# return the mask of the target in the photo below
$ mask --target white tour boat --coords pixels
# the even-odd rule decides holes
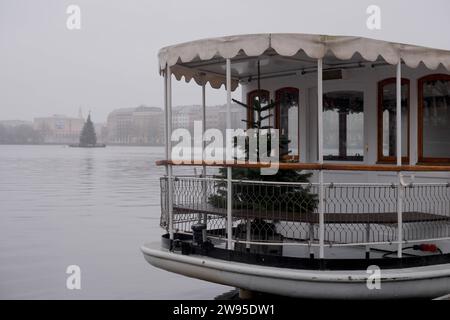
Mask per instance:
[[[255,34],[200,40],[163,48],[158,55],[165,86],[166,157],[156,164],[166,167],[166,175],[161,178],[161,225],[166,231],[160,243],[142,245],[142,251],[146,260],[153,266],[190,277],[236,287],[247,293],[258,292],[305,298],[350,299],[434,298],[450,294],[450,51],[357,37],[296,34]],[[232,92],[240,86],[243,104],[247,109],[247,129],[259,129],[262,133],[278,128],[281,156],[277,162],[239,161],[232,158],[210,161],[205,154],[182,161],[172,159],[172,75],[178,80],[194,81],[202,88],[203,128],[207,127],[206,84],[218,90],[224,85],[227,93],[227,109],[224,127],[231,129]],[[178,166],[201,167],[201,174],[190,176],[174,174]],[[275,165],[280,169],[275,177],[255,175],[256,171]]]

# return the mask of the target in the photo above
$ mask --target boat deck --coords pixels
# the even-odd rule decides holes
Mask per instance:
[[[397,224],[397,212],[376,212],[372,213],[325,213],[325,224],[386,224],[388,225]],[[298,213],[286,211],[269,211],[245,210],[233,209],[233,218],[250,219],[257,219],[276,220],[290,222],[311,223],[315,224],[319,223],[319,214],[314,212],[308,213]],[[173,210],[174,214],[202,214],[222,216],[227,216],[227,209],[215,207],[209,204],[195,205],[187,205],[174,205]],[[423,212],[403,212],[403,223],[445,222],[450,222],[450,216],[434,214]]]

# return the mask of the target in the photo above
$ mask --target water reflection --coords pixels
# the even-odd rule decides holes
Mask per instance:
[[[159,227],[159,177],[164,174],[164,169],[154,166],[155,161],[163,156],[163,148],[139,147],[108,147],[104,149],[86,149],[57,146],[0,146],[0,298],[51,299],[180,299],[210,299],[231,289],[224,287],[176,275],[148,266],[139,249],[144,242],[159,241],[162,231]],[[82,291],[70,291],[65,288],[66,266],[78,264],[82,270]]]

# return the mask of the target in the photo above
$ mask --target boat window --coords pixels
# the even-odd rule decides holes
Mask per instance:
[[[419,144],[419,162],[441,162],[446,163],[450,162],[450,75],[430,75],[419,80]]]
[[[396,120],[397,113],[396,78],[389,78],[378,83],[378,160],[381,162],[395,162],[397,154],[396,152],[397,146],[396,142],[397,134],[397,118]],[[409,126],[410,84],[408,79],[402,79],[402,88],[401,93],[402,97],[401,101],[402,111],[402,157],[404,162],[409,162]]]
[[[247,128],[253,127],[252,123],[256,118],[256,113],[253,108],[254,102],[259,99],[261,106],[267,106],[270,102],[270,95],[269,91],[265,90],[260,90],[259,93],[257,89],[248,93],[247,98],[247,104],[250,108],[247,111],[247,118],[248,122],[247,124]],[[273,121],[270,117],[262,121],[262,126],[269,126],[273,125]],[[262,112],[262,117],[267,116],[271,110]]]
[[[364,97],[363,92],[355,91],[337,91],[324,94],[323,132],[324,146],[324,160],[357,161],[364,161]]]
[[[276,107],[275,127],[279,129],[281,149],[280,152],[282,157],[290,159],[298,159],[299,155],[299,90],[295,88],[284,88],[277,90],[276,95],[277,106]]]

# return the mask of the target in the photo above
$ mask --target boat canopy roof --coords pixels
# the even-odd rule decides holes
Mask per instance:
[[[395,65],[401,61],[409,67],[416,68],[422,63],[431,70],[436,70],[441,65],[450,71],[450,51],[359,37],[347,36],[336,36],[305,34],[252,34],[221,37],[199,40],[162,48],[159,53],[159,67],[161,75],[167,66],[171,67],[171,71],[179,81],[184,76],[186,83],[194,79],[198,85],[202,85],[209,82],[213,88],[220,88],[225,82],[225,59],[232,59],[232,90],[236,88],[240,81],[256,76],[257,68],[258,59],[265,74],[270,74],[293,72],[301,72],[316,66],[316,59],[324,58],[324,67],[332,67],[342,64],[342,60],[353,63],[359,63],[363,61],[380,62]]]

